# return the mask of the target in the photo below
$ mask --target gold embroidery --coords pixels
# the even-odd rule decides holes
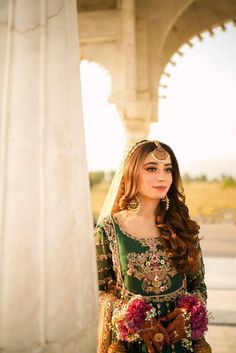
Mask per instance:
[[[105,267],[98,269],[98,273],[104,272],[109,270],[109,267]]]
[[[97,255],[97,260],[100,261],[106,260],[112,257],[112,255],[110,254],[99,254],[101,255]]]
[[[168,304],[168,302],[173,301],[174,301],[182,294],[186,294],[187,290],[186,289],[186,276],[184,275],[183,279],[182,286],[175,291],[172,292],[167,294],[151,295],[142,295],[147,301],[151,301],[155,300],[157,302],[164,302]],[[138,294],[134,293],[133,293],[124,288],[123,287],[121,294],[122,297],[128,299],[132,298],[134,296]]]
[[[125,297],[135,295],[137,293],[133,293],[127,290],[124,286],[123,278],[121,272],[121,266],[119,256],[119,250],[117,241],[116,236],[115,226],[113,221],[112,216],[107,216],[103,221],[103,226],[110,243],[110,248],[112,252],[113,269],[117,276],[116,282],[116,286],[121,292],[121,297]],[[160,239],[156,237],[147,239],[142,238],[137,240],[144,246],[149,246],[150,250],[149,254],[158,255],[161,259],[166,261],[164,264],[163,260],[160,264],[161,266],[165,266],[165,270],[168,271],[170,276],[174,276],[178,272],[174,268],[168,265],[167,256],[165,252],[156,247],[161,244]],[[174,300],[181,294],[186,292],[186,276],[183,276],[182,286],[175,291],[170,293],[163,294],[152,290],[151,292],[157,293],[157,295],[148,295],[144,297],[151,300],[153,299],[162,302]]]
[[[112,293],[108,293],[100,292],[99,305],[99,319],[98,332],[98,336],[97,353],[107,353],[109,345],[110,345],[110,325],[112,316],[113,308],[117,298]]]
[[[102,279],[99,279],[98,282],[99,285],[109,285],[113,280],[111,276],[109,276]]]
[[[119,257],[119,251],[116,237],[115,226],[113,222],[112,216],[108,216],[104,218],[103,222],[103,226],[108,239],[110,244],[110,248],[112,252],[112,255],[113,269],[117,276],[116,281],[116,287],[121,289],[123,286],[123,281],[121,273],[121,269]]]
[[[144,292],[162,293],[167,291],[171,286],[171,279],[177,272],[175,268],[168,262],[166,254],[163,250],[159,248],[157,250],[157,244],[161,244],[158,238],[155,239],[139,239],[143,246],[147,246],[151,249],[142,253],[129,253],[127,257],[128,263],[128,267],[127,274],[134,277],[138,279],[142,282],[142,288]]]

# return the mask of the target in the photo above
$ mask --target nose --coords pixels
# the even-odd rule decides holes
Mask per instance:
[[[158,181],[164,181],[166,179],[166,175],[165,171],[160,171],[157,173],[157,177]]]

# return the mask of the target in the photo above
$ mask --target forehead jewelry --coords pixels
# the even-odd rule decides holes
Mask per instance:
[[[159,141],[155,141],[143,140],[131,145],[125,152],[123,158],[120,168],[120,170],[122,170],[127,160],[131,157],[138,147],[147,143],[153,142],[156,146],[155,150],[152,152],[151,153],[152,157],[156,160],[160,162],[163,162],[167,160],[170,156],[168,152],[160,145]]]
[[[141,141],[140,141],[131,145],[130,146],[127,150],[125,150],[121,164],[120,169],[121,170],[122,170],[127,160],[131,157],[138,147],[151,141],[143,140]]]
[[[158,141],[154,141],[154,142],[156,146],[156,147],[151,153],[152,157],[159,162],[163,162],[167,160],[167,159],[171,157],[170,156],[168,152],[162,147]]]

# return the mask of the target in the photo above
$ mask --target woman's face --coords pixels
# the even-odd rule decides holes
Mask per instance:
[[[166,160],[162,161],[158,160],[150,152],[144,160],[143,165],[141,165],[140,171],[138,191],[138,195],[147,198],[159,200],[165,197],[171,185],[173,180],[172,173],[172,167],[170,155]]]

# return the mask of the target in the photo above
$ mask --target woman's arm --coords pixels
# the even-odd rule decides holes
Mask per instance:
[[[115,294],[115,284],[116,282],[112,264],[112,254],[109,246],[109,242],[103,227],[100,224],[95,230],[95,240],[97,260],[98,281],[99,289],[99,313],[98,336],[97,353],[107,352],[111,341],[111,335],[110,326],[112,318],[113,309],[116,302],[117,298]]]
[[[202,301],[206,302],[207,300],[207,288],[206,286],[204,276],[205,278],[205,268],[201,249],[199,244],[199,256],[200,266],[198,272],[194,274],[188,274],[187,277],[187,291],[192,294],[197,295]]]
[[[187,282],[187,292],[192,295],[196,296],[200,301],[206,303],[207,297],[207,288],[204,279],[205,271],[204,264],[201,249],[199,245],[199,258],[200,264],[198,272],[194,274],[189,274],[186,276]],[[171,343],[175,343],[181,339],[186,338],[186,328],[190,323],[189,319],[184,318],[182,309],[176,308],[173,312],[167,315],[168,319],[173,321],[168,325],[167,330],[170,336]]]
[[[97,262],[98,280],[99,290],[105,292],[109,292],[113,290],[115,286],[115,275],[113,270],[112,261],[112,253],[109,246],[109,242],[103,227],[100,224],[95,230],[95,240],[96,248]]]

